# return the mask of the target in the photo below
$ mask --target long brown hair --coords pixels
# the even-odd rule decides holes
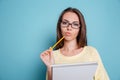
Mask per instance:
[[[86,26],[85,22],[84,17],[80,11],[78,9],[69,7],[63,11],[60,16],[58,20],[57,27],[57,42],[61,37],[62,39],[61,28],[60,29],[61,24],[60,26],[62,19],[63,15],[67,12],[71,12],[76,13],[79,19],[80,25],[80,29],[77,37],[77,41],[79,48],[82,47],[87,46],[87,42],[86,31]],[[64,43],[63,39],[56,47],[55,49],[58,49],[63,47]]]

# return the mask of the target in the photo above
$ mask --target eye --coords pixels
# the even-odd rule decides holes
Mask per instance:
[[[67,25],[68,22],[63,21],[62,23],[63,25]]]
[[[79,24],[77,23],[73,23],[74,26],[79,26]]]

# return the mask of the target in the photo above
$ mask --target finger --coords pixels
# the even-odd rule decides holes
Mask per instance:
[[[50,55],[52,54],[52,51],[51,50],[47,50],[45,53],[45,54]]]
[[[41,52],[40,58],[41,56],[42,58],[47,55],[48,55],[48,52],[47,54],[45,50],[42,54]]]
[[[47,50],[45,51],[51,53],[52,51],[54,51],[49,49]]]
[[[45,52],[43,52],[43,54],[42,52],[40,56],[42,56],[40,57],[45,56]]]
[[[44,54],[41,54],[40,58],[44,61]]]
[[[45,56],[45,54],[42,54],[40,56],[42,60]]]
[[[50,47],[49,50],[53,51],[52,47]]]
[[[47,51],[43,54],[48,55],[51,53]]]
[[[40,56],[41,58],[48,57],[48,56],[51,57],[52,51],[51,50],[47,50],[43,52],[43,54],[42,52]]]

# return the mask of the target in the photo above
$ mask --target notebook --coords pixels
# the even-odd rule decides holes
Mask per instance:
[[[97,62],[89,62],[87,63],[80,63],[68,64],[64,64],[52,65],[52,80],[93,80],[93,78],[94,76],[98,65]]]

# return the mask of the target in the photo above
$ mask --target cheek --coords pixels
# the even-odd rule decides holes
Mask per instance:
[[[61,28],[61,32],[63,36],[65,33],[65,29],[63,28]]]
[[[73,36],[76,37],[78,36],[79,32],[79,30],[75,30]]]

